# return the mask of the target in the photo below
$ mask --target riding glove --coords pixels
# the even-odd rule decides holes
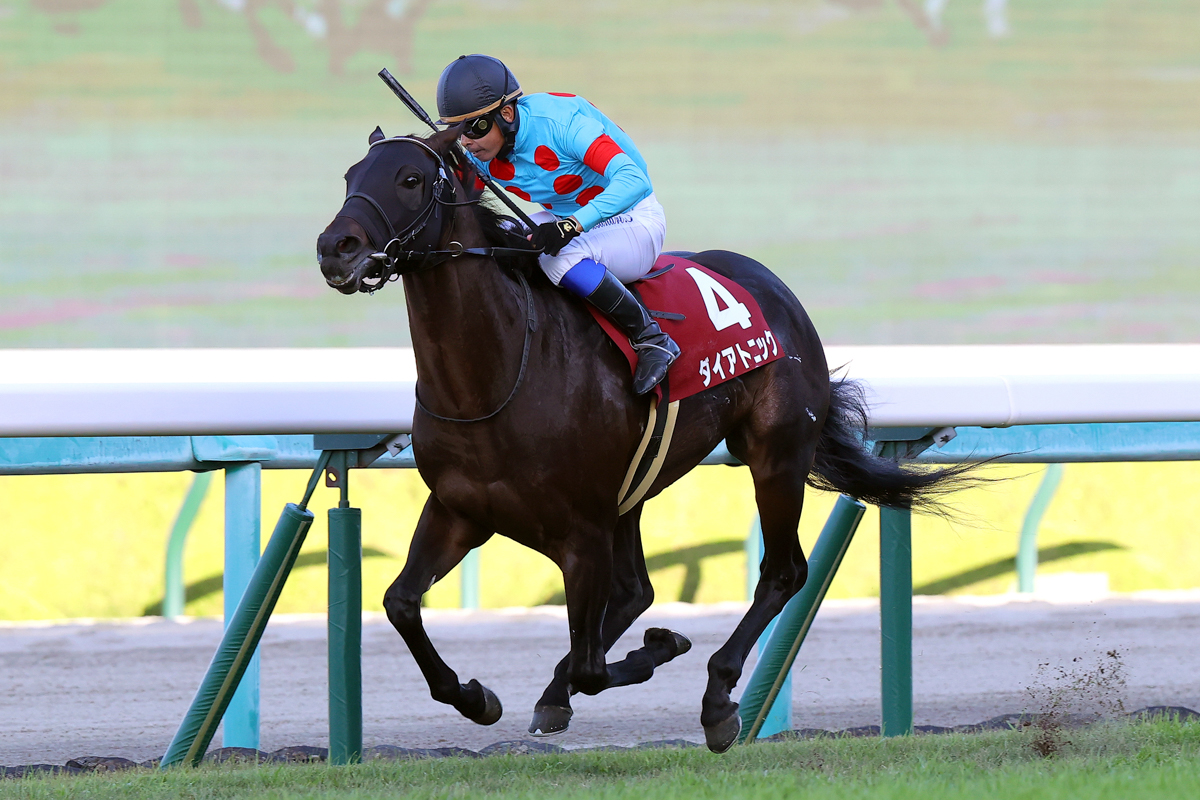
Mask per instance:
[[[540,224],[534,229],[531,239],[533,244],[549,256],[556,256],[566,244],[582,232],[581,225],[571,218],[563,220],[557,220]]]

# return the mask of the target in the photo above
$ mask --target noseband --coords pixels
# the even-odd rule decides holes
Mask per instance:
[[[463,255],[492,256],[499,253],[533,254],[541,251],[528,248],[487,247],[469,249],[456,241],[450,242],[450,249],[436,249],[450,218],[442,219],[441,207],[455,207],[478,204],[480,199],[456,202],[457,190],[450,178],[446,162],[442,155],[418,138],[407,136],[379,139],[370,145],[370,149],[390,143],[403,142],[414,144],[426,151],[435,162],[437,169],[429,201],[420,209],[409,224],[398,232],[392,217],[380,202],[368,192],[359,190],[349,191],[339,215],[352,219],[359,223],[367,233],[370,245],[377,245],[371,232],[375,228],[381,235],[386,229],[387,243],[368,257],[380,262],[382,271],[375,284],[366,286],[364,290],[372,293],[385,284],[405,275],[427,270]],[[364,213],[365,209],[352,203],[356,199],[365,202],[374,215]],[[379,218],[385,227],[379,229],[371,215]],[[366,176],[356,176],[356,180],[360,185]],[[436,237],[431,242],[427,232],[432,232]],[[431,227],[430,222],[439,223]]]

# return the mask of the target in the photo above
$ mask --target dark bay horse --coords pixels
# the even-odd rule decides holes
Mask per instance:
[[[566,730],[571,715],[570,696],[646,681],[659,666],[691,647],[684,636],[661,628],[646,631],[643,647],[610,664],[605,655],[653,599],[639,535],[641,504],[618,516],[618,491],[645,428],[650,399],[633,395],[629,364],[578,300],[548,284],[531,256],[490,249],[522,244],[449,167],[457,131],[453,129],[426,138],[386,138],[377,128],[366,157],[347,172],[348,196],[344,208],[317,240],[321,270],[328,284],[346,294],[381,287],[391,271],[402,274],[419,379],[413,437],[417,466],[431,493],[417,526],[404,569],[385,594],[384,608],[426,677],[432,696],[479,724],[493,724],[502,714],[498,698],[476,680],[464,684],[438,654],[422,626],[421,597],[468,553],[498,532],[547,556],[563,570],[571,647],[537,705],[530,732],[544,734]],[[786,357],[683,400],[666,462],[646,497],[652,497],[693,468],[721,442],[751,470],[764,542],[761,576],[752,605],[727,642],[710,658],[700,717],[710,749],[721,753],[736,740],[741,723],[731,696],[749,651],[769,622],[806,581],[807,565],[797,534],[806,484],[901,508],[930,503],[954,485],[961,468],[919,471],[876,457],[864,449],[865,408],[856,385],[831,380],[821,342],[803,307],[789,289],[761,264],[733,252],[707,251],[690,258],[740,283],[756,298]]]

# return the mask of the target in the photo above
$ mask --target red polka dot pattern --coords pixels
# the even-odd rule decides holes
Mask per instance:
[[[548,210],[550,210],[553,208],[552,204],[546,203],[542,203],[543,207]]]
[[[501,180],[512,180],[515,176],[515,168],[511,163],[503,159],[497,158],[493,158],[489,163],[488,169],[492,176]]]
[[[526,201],[530,201],[531,197],[527,192],[515,186],[510,185],[505,187],[506,191]]]
[[[557,155],[548,147],[544,145],[539,145],[536,149],[534,155],[534,162],[540,167],[548,171],[553,171],[559,168],[560,161]]]
[[[604,174],[610,161],[616,156],[624,152],[619,145],[607,135],[602,135],[593,141],[586,152],[583,160],[586,166],[599,174]]]
[[[564,97],[576,97],[577,95],[569,93],[550,92],[547,93],[553,96]]]
[[[553,184],[553,188],[558,194],[563,195],[568,194],[578,189],[583,183],[582,177],[577,175],[565,175],[557,177]]]
[[[582,207],[587,204],[603,191],[603,188],[598,186],[593,186],[580,192],[576,199],[576,204]]]
[[[486,187],[486,185],[482,179],[482,178],[476,175],[474,183],[474,187],[476,191],[483,191]]]

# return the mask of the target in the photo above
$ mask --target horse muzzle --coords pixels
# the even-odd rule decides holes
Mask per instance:
[[[357,292],[369,292],[378,289],[386,282],[385,273],[385,263],[382,259],[382,254],[374,253],[368,249],[366,253],[352,262],[340,256],[325,256],[320,261],[321,271],[328,285],[344,294],[353,294]]]

